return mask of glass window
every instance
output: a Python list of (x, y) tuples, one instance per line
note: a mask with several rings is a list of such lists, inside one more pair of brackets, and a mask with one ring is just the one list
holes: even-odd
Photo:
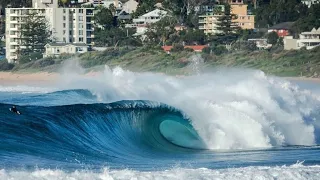
[(79, 30), (79, 35), (83, 35), (83, 30)]
[(83, 13), (83, 9), (79, 9), (79, 13)]
[(82, 29), (83, 27), (83, 23), (79, 23), (79, 29)]
[(81, 36), (79, 39), (79, 42), (83, 42), (83, 38)]
[(79, 16), (79, 21), (83, 21), (83, 16)]
[(63, 23), (63, 28), (66, 28), (66, 23)]
[(66, 20), (66, 16), (63, 16), (63, 20), (65, 21)]

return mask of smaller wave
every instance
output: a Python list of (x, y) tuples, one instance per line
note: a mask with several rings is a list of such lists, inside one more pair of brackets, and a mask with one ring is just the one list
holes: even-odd
[(175, 179), (179, 180), (182, 179), (186, 180), (203, 179), (219, 179), (232, 180), (237, 179), (237, 180), (260, 179), (301, 179), (316, 180), (320, 179), (320, 166), (305, 166), (298, 163), (290, 166), (279, 166), (271, 167), (255, 166), (240, 168), (232, 168), (215, 170), (204, 168), (195, 169), (175, 168), (163, 171), (148, 172), (134, 171), (126, 169), (122, 170), (110, 170), (106, 167), (99, 172), (80, 170), (72, 172), (66, 172), (62, 170), (43, 169), (32, 171), (12, 171), (0, 170), (0, 179), (9, 179), (16, 180), (14, 179), (35, 180), (58, 179), (75, 179), (83, 180), (90, 179), (94, 180), (109, 179), (116, 179), (120, 180), (131, 179), (155, 179), (160, 180)]
[(47, 93), (52, 92), (56, 90), (55, 88), (46, 87), (30, 86), (25, 85), (9, 86), (1, 86), (0, 84), (0, 92), (11, 92), (28, 93)]

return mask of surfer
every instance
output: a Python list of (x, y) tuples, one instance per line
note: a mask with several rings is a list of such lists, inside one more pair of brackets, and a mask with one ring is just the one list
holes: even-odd
[(11, 106), (13, 107), (8, 109), (12, 112), (20, 115), (21, 113), (17, 110), (16, 106)]

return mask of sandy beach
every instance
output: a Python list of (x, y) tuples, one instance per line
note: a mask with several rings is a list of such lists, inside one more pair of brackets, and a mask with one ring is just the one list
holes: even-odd
[[(37, 73), (20, 73), (4, 72), (0, 72), (0, 85), (24, 84), (51, 84), (56, 82), (63, 77), (62, 76), (62, 75), (58, 73), (39, 72)], [(318, 83), (320, 83), (320, 78), (297, 77), (296, 77), (286, 77), (284, 78), (288, 80), (299, 81), (310, 81)], [(95, 76), (100, 73), (96, 72), (90, 72), (86, 74), (84, 75), (86, 76)]]
[(57, 73), (49, 73), (45, 72), (33, 73), (18, 73), (4, 72), (0, 72), (0, 85), (19, 84), (33, 84), (42, 83), (40, 84), (47, 83), (52, 83), (56, 81), (59, 77), (60, 75)]

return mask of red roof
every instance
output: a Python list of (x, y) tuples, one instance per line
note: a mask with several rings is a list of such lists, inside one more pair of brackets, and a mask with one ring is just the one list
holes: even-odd
[[(184, 46), (185, 50), (187, 48), (193, 49), (193, 50), (198, 52), (202, 52), (203, 49), (209, 46), (205, 45), (195, 45), (193, 46)], [(170, 51), (172, 51), (170, 50), (174, 47), (172, 46), (162, 46), (162, 49), (167, 52)]]

